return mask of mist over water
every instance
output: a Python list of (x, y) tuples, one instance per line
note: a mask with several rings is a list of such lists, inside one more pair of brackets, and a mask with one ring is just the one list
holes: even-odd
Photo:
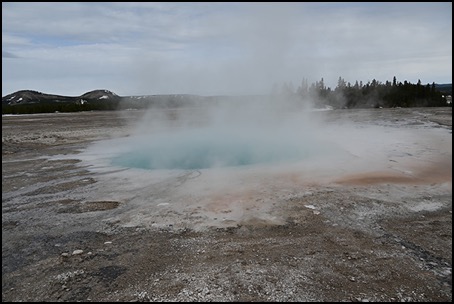
[(204, 108), (150, 109), (137, 124), (134, 134), (123, 141), (124, 150), (112, 159), (112, 164), (118, 166), (148, 169), (179, 169), (188, 170), (270, 164), (290, 163), (331, 153), (336, 150), (333, 144), (320, 137), (321, 126), (316, 122), (310, 108), (302, 106), (302, 101), (295, 104), (282, 99), (264, 97), (261, 101), (249, 101), (245, 99), (240, 102), (226, 101)]

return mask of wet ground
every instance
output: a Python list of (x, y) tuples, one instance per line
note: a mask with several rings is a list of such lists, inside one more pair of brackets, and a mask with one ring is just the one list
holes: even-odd
[[(115, 167), (109, 163), (109, 156), (118, 152), (137, 132), (137, 122), (148, 114), (139, 111), (62, 113), (2, 117), (2, 301), (422, 301), (452, 301), (452, 108), (414, 108), (401, 109), (340, 110), (317, 112), (318, 121), (329, 126), (323, 136), (340, 147), (336, 154), (290, 164), (190, 170), (150, 170)], [(163, 110), (173, 120), (176, 112)]]

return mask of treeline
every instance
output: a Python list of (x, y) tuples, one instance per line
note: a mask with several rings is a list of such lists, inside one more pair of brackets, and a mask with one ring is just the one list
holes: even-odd
[(334, 90), (326, 86), (322, 77), (320, 81), (308, 85), (307, 79), (303, 79), (301, 84), (295, 91), (291, 83), (283, 85), (280, 93), (303, 101), (310, 100), (313, 102), (315, 107), (322, 107), (328, 105), (334, 108), (374, 108), (384, 107), (388, 108), (395, 107), (435, 107), (452, 106), (447, 103), (446, 91), (442, 92), (438, 90), (435, 83), (423, 85), (420, 80), (415, 85), (405, 80), (403, 83), (399, 81), (394, 77), (392, 82), (388, 81), (382, 83), (374, 79), (366, 83), (356, 81), (353, 85), (349, 82), (347, 82), (341, 77), (339, 77), (337, 86)]
[(42, 113), (65, 112), (93, 111), (106, 111), (117, 110), (119, 105), (119, 101), (110, 100), (108, 101), (98, 100), (83, 103), (65, 102), (43, 102), (31, 103), (8, 105), (2, 104), (2, 114), (27, 114)]

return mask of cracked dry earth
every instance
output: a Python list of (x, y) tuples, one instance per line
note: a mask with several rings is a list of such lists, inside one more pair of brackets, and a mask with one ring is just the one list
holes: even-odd
[[(390, 301), (423, 302), (452, 301), (452, 108), (413, 108), (405, 109), (337, 110), (313, 113), (327, 124), (342, 126), (343, 121), (355, 126), (361, 149), (349, 150), (349, 140), (342, 140), (348, 152), (344, 158), (288, 166), (165, 171), (119, 168), (107, 165), (99, 147), (134, 134), (134, 123), (145, 114), (139, 111), (62, 113), (2, 117), (2, 301), (342, 301)], [(369, 128), (379, 128), (388, 136), (374, 141), (367, 134)]]

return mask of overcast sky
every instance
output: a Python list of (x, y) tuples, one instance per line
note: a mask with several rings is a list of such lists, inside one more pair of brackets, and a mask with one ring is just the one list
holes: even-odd
[(340, 76), (353, 84), (357, 80), (365, 83), (374, 79), (384, 82), (396, 76), (398, 81), (452, 83), (452, 2), (412, 2), (408, 3), (378, 2), (351, 3), (295, 2), (281, 3), (205, 2), (133, 3), (129, 2), (93, 3), (62, 2), (44, 3), (2, 2), (2, 96), (21, 90), (30, 89), (52, 94), (76, 96), (95, 89), (108, 89), (121, 96), (182, 93), (206, 95), (233, 94), (269, 94), (274, 84), (292, 83), (296, 89), (305, 77), (311, 83), (324, 78), (325, 84), (334, 89)]

